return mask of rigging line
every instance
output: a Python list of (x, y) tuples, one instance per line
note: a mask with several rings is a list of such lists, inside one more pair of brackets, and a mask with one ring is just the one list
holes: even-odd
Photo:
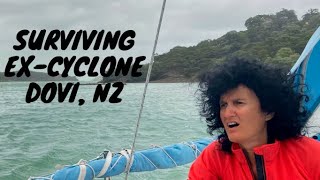
[[(151, 60), (149, 66), (147, 75), (143, 94), (142, 99), (140, 106), (140, 110), (138, 118), (136, 125), (134, 137), (130, 156), (129, 161), (131, 164), (132, 156), (133, 156), (136, 139), (139, 126), (144, 102), (147, 89), (153, 64), (154, 62), (154, 56), (158, 40), (160, 30), (163, 16), (166, 2), (166, 0), (163, 0), (163, 2), (160, 17), (157, 30), (156, 36), (152, 53)], [(127, 180), (130, 169), (129, 168), (126, 172), (125, 180)]]

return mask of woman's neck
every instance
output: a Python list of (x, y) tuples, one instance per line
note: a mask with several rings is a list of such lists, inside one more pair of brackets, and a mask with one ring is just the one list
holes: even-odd
[(249, 168), (251, 169), (251, 173), (252, 173), (255, 179), (257, 179), (257, 173), (255, 156), (254, 152), (254, 148), (257, 147), (261, 146), (268, 143), (268, 137), (266, 133), (265, 134), (265, 135), (257, 137), (254, 137), (247, 141), (243, 143), (239, 144), (243, 151), (245, 155), (248, 162)]
[(252, 152), (252, 153), (254, 152), (254, 148), (257, 147), (261, 146), (268, 143), (268, 138), (266, 130), (265, 131), (263, 134), (264, 135), (258, 135), (260, 136), (253, 137), (249, 139), (244, 142), (240, 142), (239, 144), (241, 148), (249, 153)]

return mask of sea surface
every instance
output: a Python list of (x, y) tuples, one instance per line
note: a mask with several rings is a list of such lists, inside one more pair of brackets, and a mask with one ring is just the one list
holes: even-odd
[[(93, 103), (92, 99), (96, 86), (90, 85), (80, 86), (76, 99), (82, 98), (87, 102), (79, 107), (77, 100), (73, 103), (68, 102), (69, 95), (64, 103), (59, 103), (56, 96), (53, 102), (46, 104), (38, 100), (29, 104), (25, 102), (25, 98), (29, 83), (9, 82), (11, 83), (0, 83), (0, 180), (15, 180), (26, 179), (31, 176), (38, 176), (53, 173), (58, 166), (75, 164), (81, 159), (89, 160), (95, 158), (105, 149), (118, 152), (123, 148), (131, 148), (144, 87), (144, 84), (127, 84), (119, 96), (123, 101), (113, 105), (107, 101)], [(150, 148), (152, 144), (162, 146), (207, 137), (205, 121), (199, 116), (196, 95), (197, 84), (169, 83), (151, 83), (148, 88), (135, 149), (140, 150)], [(186, 180), (190, 164), (177, 168), (130, 174), (129, 179)], [(124, 179), (123, 175), (112, 177), (113, 180)], [(38, 84), (42, 87), (47, 83), (42, 82)], [(109, 91), (108, 98), (115, 89)]]

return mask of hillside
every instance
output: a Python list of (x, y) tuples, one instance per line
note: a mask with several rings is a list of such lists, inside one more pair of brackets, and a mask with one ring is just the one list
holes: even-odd
[[(292, 65), (298, 58), (310, 37), (320, 24), (320, 14), (318, 9), (311, 9), (299, 19), (294, 10), (283, 9), (275, 14), (259, 15), (247, 19), (244, 23), (247, 30), (238, 32), (236, 31), (231, 31), (219, 38), (201, 41), (197, 45), (189, 47), (184, 47), (178, 46), (173, 48), (167, 53), (156, 55), (151, 77), (151, 81), (156, 82), (187, 82), (196, 79), (199, 74), (204, 71), (215, 66), (228, 58), (234, 57), (247, 58), (254, 58), (271, 63)], [(148, 66), (146, 64), (143, 68), (143, 76), (138, 78), (126, 77), (112, 77), (104, 78), (102, 82), (124, 81), (129, 82), (144, 82)]]
[(68, 77), (64, 78), (60, 76), (61, 77), (51, 77), (47, 74), (46, 73), (30, 71), (31, 76), (30, 77), (26, 77), (24, 74), (20, 77), (5, 77), (3, 72), (0, 72), (0, 82), (20, 81), (78, 81), (76, 77)]

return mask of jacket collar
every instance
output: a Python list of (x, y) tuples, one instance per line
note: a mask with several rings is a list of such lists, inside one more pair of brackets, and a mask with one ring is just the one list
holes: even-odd
[[(260, 155), (263, 156), (263, 157), (266, 162), (271, 161), (275, 158), (279, 151), (280, 147), (280, 142), (277, 140), (274, 141), (276, 142), (269, 144), (267, 144), (257, 147), (254, 148), (254, 152), (256, 155)], [(232, 143), (232, 152), (241, 163), (247, 163), (247, 161), (243, 151), (239, 145), (240, 144), (235, 143)]]

